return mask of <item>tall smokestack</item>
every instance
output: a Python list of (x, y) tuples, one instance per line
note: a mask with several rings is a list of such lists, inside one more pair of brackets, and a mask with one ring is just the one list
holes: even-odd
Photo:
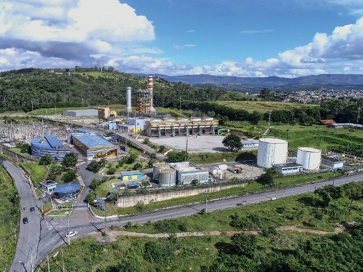
[(151, 95), (151, 112), (155, 112), (156, 111), (153, 106), (153, 76), (149, 75), (151, 76), (148, 76), (148, 90)]
[(126, 111), (128, 115), (131, 113), (132, 113), (132, 100), (131, 95), (132, 89), (131, 87), (127, 87), (126, 90)]

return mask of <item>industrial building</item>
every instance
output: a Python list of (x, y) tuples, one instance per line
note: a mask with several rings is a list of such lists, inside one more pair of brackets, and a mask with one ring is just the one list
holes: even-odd
[(345, 162), (337, 158), (332, 157), (322, 156), (322, 161), (321, 166), (326, 168), (337, 169), (343, 168)]
[[(153, 76), (148, 76), (147, 81), (148, 79), (147, 87), (149, 88), (146, 90), (138, 90), (137, 93), (137, 103), (136, 112), (140, 114), (151, 114), (155, 112), (155, 110), (153, 106)], [(128, 94), (128, 88), (127, 90), (127, 98), (129, 97), (129, 93), (130, 93), (130, 99), (131, 97), (131, 89)], [(128, 99), (127, 100), (127, 108), (130, 103)]]
[(259, 141), (257, 161), (257, 165), (264, 168), (270, 168), (277, 164), (285, 164), (287, 159), (288, 150), (288, 146), (287, 141), (279, 139), (271, 138), (263, 138), (259, 140)]
[(47, 192), (53, 192), (57, 186), (57, 182), (56, 182), (52, 180), (48, 180), (40, 182), (41, 188), (43, 190)]
[(156, 120), (146, 121), (145, 126), (145, 132), (146, 136), (151, 137), (173, 136), (182, 135), (194, 135), (211, 134), (215, 135), (218, 131), (218, 120), (211, 118), (203, 118), (205, 119), (197, 118), (190, 119), (183, 119), (175, 120), (177, 119), (160, 120)]
[(357, 129), (363, 129), (363, 125), (359, 124), (351, 123), (331, 123), (333, 124), (329, 124), (328, 127), (336, 128), (340, 128), (351, 127)]
[(122, 172), (120, 178), (123, 181), (130, 181), (141, 180), (142, 178), (142, 173), (139, 171), (132, 171), (130, 172)]
[(295, 163), (286, 163), (282, 164), (275, 164), (274, 167), (281, 173), (285, 175), (288, 174), (296, 174), (302, 171), (303, 170), (303, 166), (301, 164)]
[(112, 158), (118, 156), (118, 146), (117, 146), (98, 136), (98, 135), (93, 134), (75, 133), (71, 135), (71, 140), (75, 147), (77, 147), (83, 154), (87, 156), (87, 161), (91, 161), (98, 158)]
[(246, 140), (241, 140), (242, 146), (244, 148), (251, 148), (258, 147), (259, 145), (259, 140), (249, 139), (244, 139)]
[(153, 170), (153, 180), (158, 181), (160, 186), (165, 187), (171, 187), (176, 185), (176, 170), (171, 168), (168, 164), (160, 163), (154, 165)]
[(33, 139), (31, 142), (31, 151), (32, 155), (36, 158), (40, 158), (46, 155), (50, 155), (51, 156), (53, 160), (59, 161), (63, 161), (63, 159), (65, 155), (70, 153), (70, 149), (69, 148), (64, 146), (54, 135), (45, 135), (44, 137)]
[(111, 108), (105, 107), (106, 108), (100, 107), (98, 109), (98, 118), (101, 119), (106, 120), (110, 118), (111, 117), (117, 117), (117, 115), (116, 111), (112, 110), (109, 109)]
[(317, 170), (320, 168), (321, 162), (321, 150), (307, 147), (299, 147), (298, 150), (296, 163), (301, 164), (305, 170)]
[(75, 117), (92, 116), (98, 116), (98, 111), (94, 109), (87, 109), (83, 110), (65, 110), (61, 113), (64, 114), (62, 115)]
[(192, 163), (190, 162), (180, 162), (178, 163), (172, 163), (170, 164), (171, 168), (175, 169), (176, 171), (178, 184), (183, 185), (190, 185), (193, 180), (197, 180), (199, 183), (203, 183), (208, 182), (209, 178), (209, 174), (208, 170), (203, 170), (198, 167)]

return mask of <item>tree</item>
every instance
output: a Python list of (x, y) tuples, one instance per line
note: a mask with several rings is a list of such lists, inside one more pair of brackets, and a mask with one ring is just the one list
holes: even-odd
[(236, 135), (227, 135), (222, 142), (224, 146), (225, 146), (232, 152), (240, 150), (242, 147), (242, 145), (240, 137)]
[(133, 169), (134, 170), (142, 170), (143, 166), (140, 162), (138, 162), (134, 164)]
[(284, 176), (279, 172), (278, 172), (276, 168), (271, 168), (267, 170), (266, 173), (262, 174), (257, 180), (257, 182), (263, 185), (268, 186), (274, 186), (275, 179)]
[(101, 169), (101, 165), (96, 161), (94, 160), (90, 162), (87, 166), (87, 168), (88, 170), (93, 172), (96, 173)]
[(77, 172), (75, 170), (71, 169), (69, 170), (63, 174), (62, 180), (66, 183), (72, 182), (72, 181), (76, 179), (77, 175)]
[(271, 96), (271, 92), (270, 92), (269, 88), (263, 88), (260, 92), (260, 97), (266, 100), (269, 100)]
[(107, 171), (107, 175), (111, 175), (115, 174), (116, 170), (116, 168), (114, 167), (110, 167)]
[(42, 165), (47, 165), (51, 164), (52, 160), (52, 157), (49, 155), (44, 155), (44, 157), (43, 155), (39, 161), (39, 164)]
[(77, 155), (73, 153), (68, 153), (70, 154), (66, 154), (63, 159), (63, 165), (66, 167), (75, 167), (77, 163), (78, 157), (77, 159)]

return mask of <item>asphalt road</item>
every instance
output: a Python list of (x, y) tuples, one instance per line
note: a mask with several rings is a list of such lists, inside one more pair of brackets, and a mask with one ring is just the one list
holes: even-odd
[[(260, 193), (209, 202), (207, 206), (208, 212), (230, 208), (242, 205), (242, 206), (267, 201), (275, 201), (271, 198), (280, 198), (297, 195), (309, 192), (313, 192), (315, 189), (320, 188), (333, 183), (331, 180), (317, 183), (302, 185), (297, 187), (281, 189), (277, 191)], [(58, 247), (67, 243), (66, 235), (68, 228), (67, 217), (60, 219), (53, 219), (48, 222), (43, 222), (43, 224), (47, 224), (48, 228), (44, 226), (42, 232), (36, 263), (40, 263), (48, 254)], [(173, 218), (178, 218), (192, 215), (197, 213), (205, 207), (204, 203), (177, 208), (153, 212), (140, 215), (133, 217), (125, 217), (121, 219), (112, 221), (107, 221), (107, 227), (116, 226), (122, 226), (129, 222), (142, 224), (148, 221), (156, 221)], [(70, 217), (69, 222), (70, 230), (78, 232), (78, 237), (96, 231), (101, 231), (105, 226), (104, 221), (92, 219), (90, 220), (85, 210), (75, 210)], [(335, 185), (342, 185), (363, 180), (363, 174), (342, 177), (335, 180)]]
[[(40, 237), (40, 227), (41, 215), (35, 204), (35, 201), (32, 195), (31, 190), (26, 178), (19, 169), (9, 162), (5, 161), (0, 158), (0, 161), (13, 178), (15, 182), (20, 198), (21, 211), (20, 230), (15, 257), (12, 265), (10, 271), (31, 271), (31, 262), (35, 263), (38, 249), (38, 245)], [(24, 225), (23, 220), (24, 216), (28, 218), (28, 223)], [(31, 213), (30, 208), (35, 206), (35, 211)], [(26, 208), (23, 211), (22, 208)]]

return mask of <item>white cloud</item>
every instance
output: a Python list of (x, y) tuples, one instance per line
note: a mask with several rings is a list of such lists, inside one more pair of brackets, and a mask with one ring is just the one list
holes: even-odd
[(151, 22), (144, 16), (136, 14), (135, 10), (127, 4), (123, 4), (116, 0), (28, 0), (11, 1), (5, 0), (0, 3), (0, 49), (15, 48), (19, 50), (27, 50), (38, 53), (44, 57), (62, 58), (82, 63), (90, 61), (90, 55), (103, 54), (110, 56), (127, 52), (142, 53), (153, 53), (162, 51), (155, 48), (146, 48), (142, 43), (154, 40), (155, 36), (154, 28)]
[(191, 44), (185, 44), (184, 47), (195, 47), (197, 45)]

